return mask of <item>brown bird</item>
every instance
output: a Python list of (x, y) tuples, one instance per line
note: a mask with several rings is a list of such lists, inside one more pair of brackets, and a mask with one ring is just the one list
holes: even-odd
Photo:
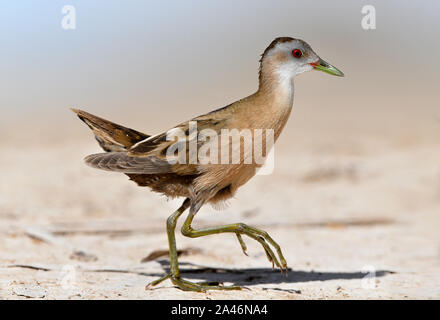
[[(301, 40), (288, 37), (275, 38), (261, 56), (259, 75), (259, 88), (255, 93), (224, 107), (180, 124), (166, 132), (152, 136), (127, 128), (80, 110), (72, 109), (92, 130), (97, 140), (106, 153), (93, 154), (85, 158), (86, 163), (95, 168), (123, 173), (140, 186), (144, 186), (172, 198), (185, 197), (184, 203), (167, 220), (166, 224), (169, 243), (170, 265), (170, 273), (150, 284), (152, 286), (169, 279), (182, 290), (203, 291), (210, 289), (241, 289), (236, 286), (225, 286), (218, 284), (195, 283), (182, 279), (179, 270), (175, 237), (175, 229), (177, 220), (184, 211), (189, 208), (189, 213), (181, 230), (183, 235), (192, 238), (221, 233), (231, 233), (235, 234), (245, 255), (247, 250), (241, 235), (248, 236), (261, 244), (270, 262), (283, 270), (287, 270), (287, 264), (280, 247), (268, 233), (242, 223), (238, 223), (196, 230), (191, 225), (196, 214), (205, 203), (218, 204), (232, 197), (238, 189), (254, 176), (262, 163), (253, 158), (247, 161), (251, 152), (240, 143), (246, 136), (243, 132), (249, 130), (251, 139), (255, 144), (257, 128), (273, 134), (274, 142), (278, 138), (286, 123), (292, 109), (294, 93), (293, 80), (296, 75), (314, 69), (323, 71), (336, 76), (343, 76), (342, 72), (320, 58), (307, 43)], [(236, 129), (239, 133), (239, 145), (229, 149), (230, 138), (215, 142), (215, 135), (222, 137), (225, 129), (232, 131)], [(255, 152), (267, 153), (272, 145), (267, 135)], [(220, 154), (227, 145), (226, 157)], [(196, 132), (192, 127), (192, 123), (197, 125)], [(200, 157), (200, 153), (204, 153), (205, 157)], [(238, 152), (238, 158), (233, 159)]]

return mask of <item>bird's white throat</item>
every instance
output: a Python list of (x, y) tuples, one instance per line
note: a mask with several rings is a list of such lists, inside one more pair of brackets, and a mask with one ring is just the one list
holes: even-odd
[(294, 97), (294, 77), (289, 69), (287, 70), (283, 68), (276, 71), (277, 77), (277, 82), (274, 87), (277, 92), (277, 99), (281, 103), (287, 104), (290, 108), (292, 106)]

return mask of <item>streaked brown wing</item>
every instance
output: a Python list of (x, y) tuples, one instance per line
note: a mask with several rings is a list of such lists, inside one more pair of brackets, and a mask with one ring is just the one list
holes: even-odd
[[(155, 156), (161, 158), (165, 157), (167, 148), (171, 145), (176, 142), (175, 134), (178, 129), (185, 138), (187, 142), (191, 139), (197, 139), (197, 135), (191, 135), (188, 121), (180, 124), (163, 133), (148, 138), (135, 144), (128, 150), (128, 154), (132, 156)], [(223, 117), (213, 118), (211, 114), (206, 114), (193, 119), (191, 121), (197, 122), (197, 133), (205, 129), (210, 129), (216, 131), (219, 135), (222, 128), (226, 127), (228, 119)]]
[[(168, 133), (177, 130), (181, 130), (181, 134), (188, 140), (189, 130), (189, 122), (185, 122), (175, 127), (164, 133), (149, 137), (134, 144), (125, 152), (113, 152), (91, 155), (85, 158), (86, 163), (90, 166), (104, 170), (122, 172), (128, 174), (150, 174), (173, 173), (179, 175), (191, 175), (198, 174), (198, 164), (188, 164), (188, 160), (184, 163), (173, 163), (168, 161), (167, 154), (168, 147), (177, 142), (173, 135), (168, 136)], [(197, 128), (198, 132), (204, 129), (211, 129), (220, 132), (221, 128), (225, 126), (225, 120), (219, 117), (213, 118), (211, 113), (193, 119), (192, 121), (197, 121)], [(185, 143), (186, 156), (189, 154), (189, 143)], [(191, 135), (191, 139), (197, 139), (197, 135)], [(201, 147), (198, 143), (196, 147)]]

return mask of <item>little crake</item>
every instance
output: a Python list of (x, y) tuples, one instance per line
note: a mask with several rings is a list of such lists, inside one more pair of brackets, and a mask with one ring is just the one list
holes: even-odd
[[(195, 283), (182, 279), (179, 270), (175, 237), (175, 229), (178, 218), (189, 208), (189, 213), (181, 230), (183, 235), (193, 238), (222, 233), (231, 233), (236, 236), (243, 251), (246, 255), (246, 246), (241, 235), (244, 235), (259, 242), (265, 251), (269, 262), (287, 272), (287, 264), (280, 247), (268, 233), (242, 223), (238, 223), (196, 230), (192, 226), (193, 219), (202, 206), (207, 203), (216, 204), (221, 203), (233, 196), (238, 189), (254, 176), (260, 165), (255, 163), (244, 163), (243, 157), (239, 163), (230, 164), (196, 163), (172, 163), (166, 159), (167, 149), (174, 143), (168, 139), (166, 132), (152, 136), (124, 127), (77, 109), (72, 110), (91, 128), (99, 144), (106, 152), (88, 156), (85, 160), (87, 164), (95, 168), (123, 173), (140, 186), (148, 187), (154, 191), (173, 198), (184, 197), (183, 204), (167, 220), (166, 227), (169, 241), (170, 273), (148, 285), (154, 286), (167, 279), (183, 290), (202, 291), (211, 289), (228, 290), (241, 289), (236, 286), (224, 286), (220, 284)], [(292, 109), (294, 92), (293, 81), (295, 76), (307, 71), (318, 70), (337, 76), (343, 76), (342, 72), (319, 57), (305, 41), (288, 37), (277, 38), (266, 48), (260, 60), (259, 87), (256, 92), (225, 107), (195, 118), (190, 121), (197, 121), (198, 130), (209, 129), (220, 134), (222, 129), (260, 129), (273, 130), (276, 141), (285, 125)], [(169, 130), (180, 129), (189, 135), (188, 122), (184, 122)]]

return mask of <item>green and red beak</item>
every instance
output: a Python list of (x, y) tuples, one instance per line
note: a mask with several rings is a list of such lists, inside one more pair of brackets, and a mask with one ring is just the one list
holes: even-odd
[(335, 67), (325, 61), (321, 59), (320, 59), (317, 61), (309, 64), (314, 67), (314, 69), (322, 71), (332, 75), (343, 77), (344, 75), (344, 73)]

